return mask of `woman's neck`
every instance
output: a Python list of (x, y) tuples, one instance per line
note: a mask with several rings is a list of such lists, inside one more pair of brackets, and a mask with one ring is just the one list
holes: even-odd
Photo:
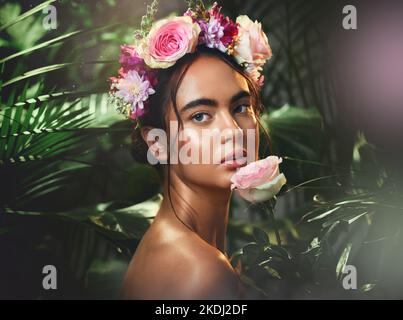
[(231, 190), (216, 189), (208, 188), (204, 186), (198, 186), (186, 184), (180, 179), (172, 174), (170, 193), (174, 210), (169, 199), (168, 188), (168, 184), (164, 183), (164, 196), (159, 214), (163, 214), (165, 218), (181, 221), (190, 229), (211, 245), (215, 247), (225, 254), (225, 243), (228, 220)]

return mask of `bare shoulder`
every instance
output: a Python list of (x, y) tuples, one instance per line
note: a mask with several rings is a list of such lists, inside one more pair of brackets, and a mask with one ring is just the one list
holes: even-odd
[(177, 291), (172, 298), (185, 299), (236, 299), (239, 288), (239, 279), (235, 271), (232, 267), (226, 256), (221, 252), (200, 239), (194, 239), (194, 241), (189, 241), (183, 252), (178, 254), (176, 264), (173, 259), (171, 268), (178, 268)]
[(128, 268), (137, 269), (137, 271), (132, 270), (133, 275), (130, 286), (136, 287), (136, 291), (141, 293), (140, 299), (236, 299), (240, 287), (239, 278), (224, 254), (204, 241), (195, 234), (188, 233), (176, 238), (175, 241), (169, 241), (153, 246), (152, 250), (149, 250), (137, 258), (137, 267), (132, 265)]

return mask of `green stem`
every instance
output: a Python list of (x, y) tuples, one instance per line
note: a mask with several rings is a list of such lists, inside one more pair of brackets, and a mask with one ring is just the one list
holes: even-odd
[(265, 209), (269, 212), (270, 218), (272, 222), (275, 233), (276, 239), (278, 245), (281, 246), (281, 240), (275, 217), (274, 212), (274, 208), (272, 202), (272, 200), (269, 200), (268, 203), (269, 205), (267, 206), (265, 202), (263, 202), (261, 203), (264, 209)]

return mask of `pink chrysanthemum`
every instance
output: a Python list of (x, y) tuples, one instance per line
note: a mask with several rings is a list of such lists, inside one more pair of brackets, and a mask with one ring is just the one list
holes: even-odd
[(151, 86), (150, 82), (143, 77), (145, 76), (140, 76), (138, 72), (134, 70), (129, 70), (124, 78), (121, 78), (115, 85), (116, 91), (114, 94), (116, 97), (121, 99), (127, 103), (131, 105), (132, 113), (136, 114), (144, 112), (144, 101), (146, 101), (151, 94), (155, 93), (155, 90)]

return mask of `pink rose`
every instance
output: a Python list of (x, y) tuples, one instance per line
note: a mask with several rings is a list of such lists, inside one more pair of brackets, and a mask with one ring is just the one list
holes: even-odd
[(286, 182), (285, 175), (279, 172), (279, 165), (282, 161), (282, 159), (275, 156), (270, 156), (266, 158), (252, 163), (244, 167), (242, 167), (231, 177), (231, 190), (235, 189), (241, 197), (251, 202), (260, 202), (268, 200), (274, 197), (279, 192), (281, 188)]
[(239, 25), (238, 41), (235, 47), (234, 55), (237, 60), (240, 64), (243, 63), (253, 64), (256, 66), (260, 66), (264, 65), (267, 60), (272, 56), (272, 52), (270, 47), (268, 41), (266, 34), (262, 30), (261, 24), (256, 21), (254, 23), (247, 15), (242, 15), (237, 17), (236, 23), (240, 24)]
[(176, 17), (172, 17), (160, 20), (154, 23), (147, 37), (140, 42), (139, 47), (139, 54), (144, 60), (147, 65), (152, 68), (167, 68), (171, 66), (179, 59), (187, 53), (194, 52), (198, 42), (198, 37), (201, 30), (198, 24), (193, 22), (191, 16), (180, 16)]

